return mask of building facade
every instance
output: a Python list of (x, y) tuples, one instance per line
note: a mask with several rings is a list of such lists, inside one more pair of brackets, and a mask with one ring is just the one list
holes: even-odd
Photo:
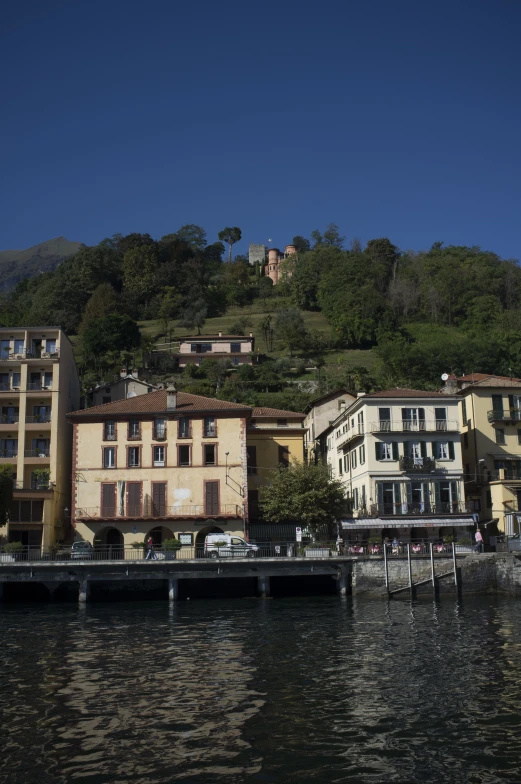
[[(151, 535), (157, 545), (174, 536), (186, 544), (202, 545), (208, 532), (223, 532), (241, 536), (248, 534), (249, 498), (248, 455), (253, 456), (252, 445), (258, 450), (259, 465), (264, 471), (264, 459), (274, 460), (272, 468), (278, 466), (278, 443), (275, 431), (284, 427), (281, 420), (291, 421), (291, 413), (259, 409), (167, 389), (73, 413), (69, 417), (73, 425), (73, 515), (76, 537), (97, 544), (129, 547)], [(303, 457), (303, 428), (298, 447), (288, 437), (284, 443), (287, 459)]]
[(347, 406), (353, 403), (356, 397), (344, 389), (338, 389), (312, 400), (304, 410), (305, 416), (303, 425), (305, 430), (305, 448), (308, 462), (317, 462), (320, 457), (320, 439), (325, 430), (346, 410)]
[[(296, 247), (292, 244), (286, 246), (284, 252), (282, 252), (277, 248), (270, 248), (268, 251), (268, 260), (265, 269), (265, 273), (272, 281), (275, 286), (282, 278), (284, 271), (284, 264), (285, 260), (292, 257), (296, 257), (297, 251)], [(285, 271), (289, 274), (288, 270)]]
[(138, 378), (138, 371), (133, 369), (131, 373), (127, 372), (126, 368), (122, 368), (120, 372), (120, 378), (113, 382), (106, 384), (100, 384), (93, 389), (91, 395), (91, 403), (95, 406), (145, 394), (155, 390), (156, 386)]
[(14, 492), (7, 526), (0, 528), (0, 536), (11, 541), (19, 541), (28, 546), (47, 547), (64, 538), (69, 526), (72, 432), (66, 414), (78, 407), (80, 398), (79, 380), (70, 341), (58, 327), (34, 327), (25, 329), (0, 328), (0, 463), (13, 465)]
[(220, 331), (217, 335), (186, 336), (179, 339), (178, 367), (183, 368), (188, 364), (201, 364), (204, 359), (224, 360), (229, 359), (233, 365), (238, 366), (244, 364), (253, 364), (253, 356), (255, 341), (252, 332), (248, 336), (224, 335)]
[(466, 506), (462, 456), (459, 429), (459, 398), (438, 393), (403, 389), (394, 389), (370, 394), (361, 394), (335, 421), (322, 438), (323, 457), (329, 465), (332, 475), (344, 484), (346, 496), (349, 500), (352, 516), (342, 522), (344, 533), (365, 539), (371, 535), (399, 536), (402, 541), (421, 540), (435, 540), (447, 535), (469, 534), (474, 521)]
[(487, 539), (499, 534), (519, 534), (521, 521), (516, 513), (521, 512), (521, 380), (505, 377), (477, 374), (457, 380), (459, 387), (463, 458), (468, 484), (468, 498), (479, 517)]

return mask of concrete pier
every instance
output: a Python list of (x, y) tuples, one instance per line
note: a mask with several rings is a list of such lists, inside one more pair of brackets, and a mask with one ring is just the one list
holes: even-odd
[(178, 579), (175, 577), (168, 577), (168, 597), (170, 602), (174, 602), (178, 597), (179, 590)]
[(269, 576), (264, 575), (258, 577), (258, 590), (260, 597), (265, 598), (269, 597), (270, 589), (270, 580)]

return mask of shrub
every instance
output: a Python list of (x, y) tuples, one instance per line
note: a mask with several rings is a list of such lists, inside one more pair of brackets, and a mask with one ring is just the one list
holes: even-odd
[(5, 553), (9, 554), (13, 554), (17, 553), (22, 552), (24, 548), (23, 544), (19, 541), (14, 541), (16, 542), (11, 542), (4, 544), (3, 549)]
[(179, 550), (182, 546), (181, 542), (177, 538), (173, 537), (168, 539), (163, 540), (162, 545), (164, 550), (170, 552)]

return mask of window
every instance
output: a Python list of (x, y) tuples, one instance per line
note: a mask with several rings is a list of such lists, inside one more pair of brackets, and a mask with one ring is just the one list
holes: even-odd
[(204, 417), (203, 436), (206, 437), (216, 437), (217, 433), (217, 430), (215, 417), (211, 416)]
[(339, 460), (339, 474), (342, 475), (343, 471), (343, 462), (341, 458)]
[(10, 353), (10, 341), (8, 340), (1, 340), (0, 343), (0, 358), (8, 358)]
[(496, 428), (495, 433), (495, 438), (496, 444), (504, 445), (506, 443), (505, 438), (505, 433), (504, 429), (502, 429)]
[(154, 440), (164, 440), (166, 437), (166, 423), (164, 419), (156, 419), (154, 422)]
[(11, 503), (9, 514), (9, 518), (11, 522), (42, 522), (43, 516), (43, 501), (20, 501), (16, 500)]
[(241, 351), (241, 344), (239, 343), (231, 343), (231, 353), (240, 353)]
[(46, 352), (53, 354), (56, 353), (56, 339), (47, 339), (46, 342)]
[(191, 447), (188, 445), (178, 445), (178, 466), (191, 466)]
[(247, 446), (247, 473), (250, 475), (257, 475), (257, 461), (256, 446)]
[(475, 498), (473, 499), (469, 499), (470, 511), (472, 512), (479, 513), (481, 510), (481, 503), (480, 499)]
[(376, 442), (375, 446), (376, 452), (376, 460), (398, 460), (398, 446), (396, 442), (387, 443), (381, 442)]
[(156, 517), (162, 517), (166, 516), (166, 483), (152, 483), (152, 515)]
[(288, 425), (288, 420), (286, 419), (277, 419), (277, 427), (287, 427)]
[(492, 394), (492, 407), (495, 414), (502, 416), (503, 412), (503, 399), (502, 395)]
[(205, 515), (219, 515), (219, 481), (209, 481), (205, 483)]
[(449, 456), (448, 443), (444, 442), (437, 442), (437, 452), (436, 457), (440, 460), (448, 460)]
[(15, 339), (14, 344), (14, 353), (17, 355), (22, 355), (24, 352), (24, 340), (22, 339)]
[(165, 446), (153, 446), (153, 466), (165, 466)]
[(50, 372), (45, 372), (44, 375), (43, 386), (46, 388), (52, 388), (53, 375), (51, 370)]
[(0, 439), (0, 457), (7, 458), (12, 458), (17, 456), (18, 452), (18, 439)]
[(111, 402), (111, 396), (103, 396), (102, 399), (102, 404), (106, 404)]
[(233, 356), (233, 364), (234, 366), (238, 366), (239, 364), (239, 357), (235, 356), (234, 358)]
[(402, 408), (402, 429), (408, 431), (417, 431), (425, 429), (425, 408)]
[(106, 483), (101, 485), (101, 517), (114, 517), (116, 512), (116, 483)]
[(105, 422), (104, 429), (104, 440), (109, 440), (111, 441), (116, 440), (116, 424), (113, 420), (109, 420)]
[(104, 447), (103, 450), (103, 468), (116, 468), (116, 452), (115, 447)]
[(462, 400), (462, 415), (463, 425), (465, 426), (467, 422), (467, 413), (466, 400)]
[(181, 417), (178, 421), (178, 438), (191, 438), (191, 422), (189, 418), (185, 417)]
[(435, 483), (436, 513), (453, 513), (458, 511), (458, 496), (457, 481), (440, 481)]
[(353, 450), (352, 454), (351, 452), (351, 465), (352, 469), (355, 469), (357, 466), (357, 459), (356, 450)]
[(349, 454), (344, 454), (344, 459), (343, 457), (344, 463), (344, 471), (347, 472), (348, 472), (349, 468)]
[(358, 510), (359, 500), (359, 493), (358, 488), (355, 488), (353, 492), (353, 508), (354, 510)]
[(361, 508), (365, 510), (366, 508), (366, 494), (365, 485), (362, 485), (361, 490), (361, 497), (360, 501), (361, 505)]
[(217, 460), (216, 459), (216, 444), (207, 444), (203, 446), (203, 461), (205, 466), (212, 465), (216, 465)]
[(361, 445), (359, 448), (359, 464), (362, 465), (365, 463), (365, 445)]
[(15, 388), (19, 388), (21, 384), (21, 374), (15, 371), (12, 375), (12, 387)]
[(142, 482), (127, 482), (127, 516), (132, 517), (136, 517), (141, 516), (142, 512), (141, 506), (142, 490)]
[(199, 344), (191, 344), (191, 353), (207, 353), (212, 351), (212, 343), (201, 343)]
[(141, 437), (140, 421), (134, 419), (129, 421), (128, 426), (128, 439), (140, 439)]
[(140, 447), (128, 447), (128, 467), (140, 467)]
[(288, 446), (278, 445), (278, 460), (279, 464), (285, 467), (289, 466), (289, 455), (290, 455)]
[(0, 390), (5, 391), (9, 390), (9, 373), (1, 373), (0, 376)]
[(391, 409), (387, 407), (378, 409), (379, 413), (379, 429), (385, 431), (391, 431)]
[(443, 431), (447, 430), (447, 415), (446, 408), (434, 408), (435, 416), (436, 430)]

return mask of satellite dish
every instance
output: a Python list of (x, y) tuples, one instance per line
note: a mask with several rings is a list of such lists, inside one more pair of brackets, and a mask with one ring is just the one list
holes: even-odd
[(449, 377), (450, 376), (446, 373), (444, 373), (441, 375), (441, 379), (444, 381), (447, 381)]

